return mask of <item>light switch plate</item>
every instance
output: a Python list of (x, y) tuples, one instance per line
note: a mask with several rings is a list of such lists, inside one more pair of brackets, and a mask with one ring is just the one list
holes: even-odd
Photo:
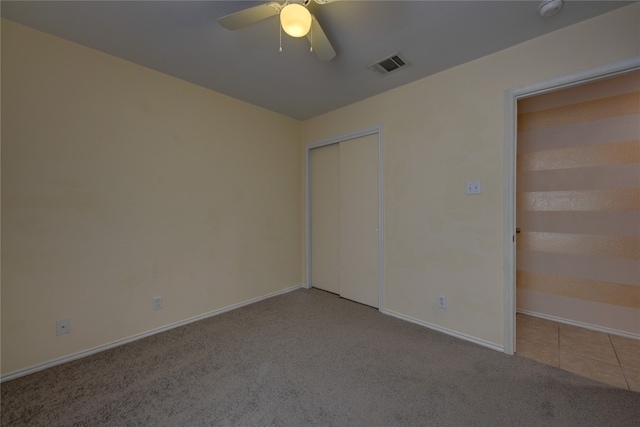
[(481, 194), (482, 187), (481, 186), (481, 181), (467, 181), (466, 184), (466, 194), (469, 195)]

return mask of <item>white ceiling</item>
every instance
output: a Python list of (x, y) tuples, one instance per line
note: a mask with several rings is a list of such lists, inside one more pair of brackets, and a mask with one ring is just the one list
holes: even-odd
[[(543, 18), (537, 14), (538, 1), (339, 1), (323, 5), (309, 4), (337, 53), (333, 60), (320, 63), (310, 51), (307, 38), (295, 39), (283, 34), (283, 52), (279, 52), (279, 24), (276, 16), (232, 32), (217, 24), (217, 18), (266, 2), (239, 1), (2, 1), (0, 5), (3, 18), (70, 40), (291, 117), (304, 120), (400, 86), (457, 65), (509, 47), (546, 33), (607, 12), (630, 3), (614, 1), (566, 1), (561, 11), (553, 17)], [(412, 66), (382, 77), (366, 68), (370, 64), (399, 50)]]

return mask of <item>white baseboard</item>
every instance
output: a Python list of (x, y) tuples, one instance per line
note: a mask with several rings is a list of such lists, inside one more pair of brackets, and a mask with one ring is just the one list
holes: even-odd
[(126, 338), (119, 340), (70, 355), (6, 374), (0, 377), (0, 383), (6, 381), (21, 377), (59, 365), (82, 358), (107, 350), (151, 336), (163, 332), (227, 312), (273, 297), (280, 295), (302, 288), (304, 285), (298, 285), (245, 301), (177, 322)]
[(544, 319), (579, 327), (609, 334), (621, 336), (634, 339), (640, 339), (640, 334), (599, 326), (568, 319), (527, 310), (517, 309), (517, 313), (524, 314), (530, 316)]
[(502, 352), (504, 351), (504, 347), (500, 345), (468, 335), (456, 331), (423, 321), (389, 310), (381, 310), (382, 313), (413, 323), (417, 324), (442, 333), (467, 341), (489, 348), (493, 350)]

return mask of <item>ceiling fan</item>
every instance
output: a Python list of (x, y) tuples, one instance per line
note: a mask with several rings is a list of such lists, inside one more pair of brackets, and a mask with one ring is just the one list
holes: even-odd
[[(285, 32), (293, 37), (302, 37), (306, 35), (311, 44), (311, 49), (319, 60), (328, 61), (335, 57), (336, 53), (317, 20), (315, 16), (308, 11), (307, 7), (312, 0), (286, 0), (282, 3), (271, 2), (257, 6), (251, 7), (218, 19), (219, 24), (230, 30), (238, 29), (279, 14), (281, 27)], [(313, 0), (318, 4), (322, 5), (336, 0)]]

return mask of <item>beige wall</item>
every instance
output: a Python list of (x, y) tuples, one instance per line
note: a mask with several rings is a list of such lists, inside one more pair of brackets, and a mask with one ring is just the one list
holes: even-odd
[[(498, 346), (503, 345), (504, 332), (503, 225), (503, 161), (504, 91), (640, 54), (640, 6), (636, 4), (530, 41), (305, 122), (303, 130), (303, 144), (332, 137), (379, 124), (383, 127), (384, 160), (385, 270), (385, 309)], [(466, 196), (464, 189), (466, 180), (482, 180), (482, 195)], [(437, 295), (447, 296), (448, 309), (444, 310), (437, 307)]]
[[(300, 122), (233, 99), (110, 56), (6, 21), (2, 25), (2, 375), (40, 364), (300, 284), (301, 241)], [(71, 334), (55, 336), (56, 319), (71, 318)], [(152, 311), (152, 297), (162, 295), (165, 309)]]

